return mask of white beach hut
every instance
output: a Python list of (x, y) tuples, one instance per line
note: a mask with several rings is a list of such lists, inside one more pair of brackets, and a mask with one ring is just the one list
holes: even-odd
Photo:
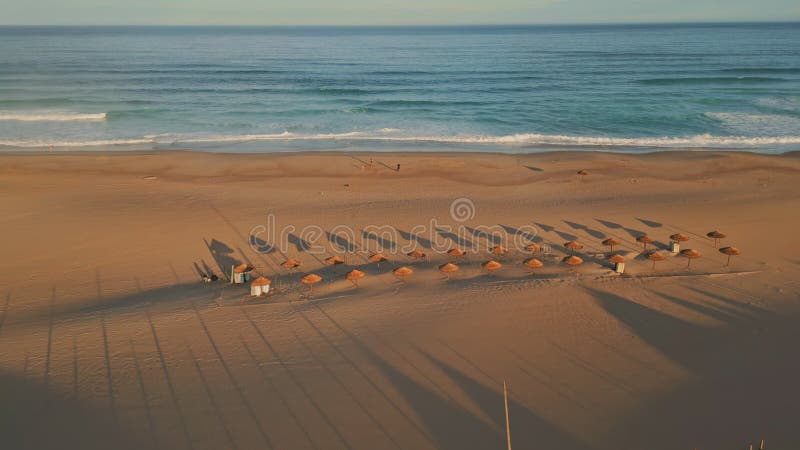
[(243, 284), (250, 280), (250, 272), (255, 269), (253, 266), (246, 264), (241, 264), (237, 266), (231, 268), (231, 283), (238, 284)]
[(265, 295), (270, 291), (271, 280), (262, 276), (260, 276), (251, 282), (251, 296), (256, 296)]

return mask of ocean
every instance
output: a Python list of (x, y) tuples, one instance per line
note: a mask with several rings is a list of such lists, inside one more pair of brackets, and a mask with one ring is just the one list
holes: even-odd
[(184, 149), (227, 152), (254, 152), (351, 149), (445, 151), (453, 149), (529, 152), (559, 149), (641, 151), (685, 149), (726, 149), (773, 153), (800, 149), (800, 23), (765, 24), (695, 24), (559, 26), (360, 27), (0, 27), (0, 149), (105, 150), (150, 149)]

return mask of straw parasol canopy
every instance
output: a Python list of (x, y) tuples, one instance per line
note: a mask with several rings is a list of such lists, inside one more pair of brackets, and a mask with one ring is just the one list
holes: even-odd
[(576, 266), (581, 264), (584, 262), (582, 258), (572, 255), (574, 256), (568, 256), (562, 259), (562, 262), (570, 266)]
[(686, 257), (688, 260), (687, 267), (689, 267), (691, 262), (691, 260), (698, 258), (702, 256), (700, 252), (694, 249), (685, 249), (680, 252), (681, 256)]
[(282, 263), (281, 262), (281, 266), (287, 269), (292, 270), (300, 266), (301, 264), (298, 260), (290, 258)]
[(714, 239), (715, 247), (715, 248), (718, 246), (719, 240), (726, 238), (726, 235), (716, 230), (715, 230), (708, 233), (707, 232), (707, 237)]
[(647, 249), (647, 245), (653, 242), (655, 240), (647, 235), (643, 235), (636, 238), (636, 241), (643, 244), (643, 249), (645, 250)]
[(346, 274), (346, 279), (350, 281), (354, 284), (354, 286), (358, 287), (358, 281), (365, 276), (365, 273), (359, 270), (355, 269)]
[(407, 257), (408, 256), (415, 259), (422, 259), (426, 257), (426, 254), (421, 251), (417, 250), (407, 253)]
[(271, 285), (272, 281), (269, 279), (262, 276), (259, 276), (259, 277), (252, 281), (251, 284), (253, 286), (264, 286)]
[(316, 274), (312, 273), (303, 276), (300, 281), (304, 284), (309, 285), (310, 289), (310, 292), (313, 292), (313, 285), (318, 283), (322, 281), (322, 277)]
[(403, 281), (405, 281), (405, 277), (410, 275), (414, 273), (413, 269), (410, 269), (412, 268), (405, 266), (403, 266), (393, 270), (393, 274), (399, 278)]
[(684, 235), (680, 233), (677, 233), (670, 236), (669, 237), (671, 241), (678, 242), (685, 242), (689, 240), (689, 237)]
[(665, 256), (658, 252), (652, 252), (648, 254), (647, 253), (647, 258), (652, 261), (653, 261), (653, 270), (655, 270), (656, 264), (656, 262), (665, 260), (666, 258)]
[(376, 253), (368, 257), (368, 261), (377, 263), (378, 267), (380, 267), (380, 263), (383, 262), (387, 261), (387, 260), (386, 256), (381, 253)]
[(577, 172), (577, 173), (582, 180), (585, 176), (590, 175), (590, 172), (588, 170), (582, 169)]
[(447, 255), (459, 257), (467, 255), (466, 254), (466, 252), (458, 248), (453, 248), (447, 251)]
[(523, 263), (525, 266), (531, 269), (531, 273), (535, 273), (535, 269), (543, 267), (543, 262), (535, 258), (529, 258), (525, 260), (524, 259)]
[(500, 245), (490, 248), (490, 252), (495, 255), (504, 255), (509, 251), (504, 247)]
[(583, 245), (575, 241), (569, 241), (564, 244), (564, 247), (568, 249), (573, 251), (575, 250), (579, 250), (583, 248)]
[(530, 243), (524, 247), (525, 250), (529, 252), (540, 252), (541, 250), (541, 246), (535, 243)]
[(343, 264), (345, 262), (341, 257), (337, 256), (332, 256), (326, 259), (325, 258), (325, 263), (332, 266), (335, 265)]
[(450, 275), (451, 274), (457, 272), (460, 268), (458, 265), (451, 263), (446, 263), (439, 266), (438, 269), (447, 276), (448, 280)]
[(625, 258), (623, 255), (619, 254), (614, 254), (608, 257), (608, 261), (615, 264), (625, 262)]
[(609, 238), (601, 242), (605, 246), (606, 246), (610, 247), (610, 251), (613, 252), (613, 247), (621, 244), (621, 241), (615, 238)]
[(243, 263), (233, 268), (233, 272), (236, 273), (244, 273), (252, 271), (255, 268), (251, 265)]
[(738, 248), (734, 247), (724, 247), (718, 250), (729, 257), (728, 258), (726, 265), (730, 265), (731, 257), (733, 256), (737, 256), (741, 254), (741, 252)]
[(502, 268), (502, 264), (498, 262), (493, 260), (488, 261), (481, 264), (482, 268), (483, 268), (489, 272), (493, 272)]

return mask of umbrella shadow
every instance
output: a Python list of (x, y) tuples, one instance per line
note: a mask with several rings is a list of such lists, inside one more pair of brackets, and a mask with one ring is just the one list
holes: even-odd
[(549, 225), (544, 224), (536, 222), (534, 222), (535, 225), (540, 228), (546, 232), (550, 232), (554, 231), (555, 228)]
[(542, 172), (545, 170), (541, 168), (533, 166), (525, 165), (524, 166), (522, 166), (531, 171), (538, 172)]
[(295, 249), (299, 252), (308, 252), (312, 248), (312, 244), (300, 237), (292, 233), (288, 233), (287, 237), (287, 241), (291, 244), (295, 246)]
[(361, 234), (364, 239), (368, 239), (374, 241), (378, 246), (378, 251), (388, 250), (393, 251), (397, 248), (397, 243), (391, 239), (387, 239), (376, 234), (368, 231), (362, 230)]
[(595, 218), (594, 220), (596, 221), (607, 228), (612, 229), (623, 229), (622, 225), (615, 222), (613, 222), (601, 219)]
[(465, 229), (471, 233), (476, 239), (484, 239), (491, 246), (500, 245), (503, 241), (502, 237), (495, 234), (492, 234), (477, 228), (467, 226)]
[(442, 237), (454, 243), (459, 247), (463, 249), (469, 249), (473, 248), (473, 242), (467, 239), (463, 236), (459, 236), (458, 234), (448, 231), (446, 231), (440, 228), (436, 228), (436, 232)]
[(542, 241), (541, 237), (536, 236), (536, 234), (523, 231), (517, 228), (501, 224), (500, 226), (509, 234), (513, 236), (519, 236), (527, 241), (532, 242), (540, 242)]
[(397, 230), (401, 238), (409, 242), (415, 242), (419, 245), (426, 249), (433, 249), (433, 244), (429, 239), (401, 230)]
[(591, 236), (598, 239), (603, 239), (607, 236), (605, 234), (598, 230), (591, 229), (586, 225), (581, 224), (565, 220), (562, 221), (572, 228), (576, 230), (582, 230)]
[(349, 240), (339, 235), (331, 233), (330, 231), (326, 231), (326, 236), (328, 240), (332, 245), (336, 249), (343, 252), (355, 252), (356, 248), (355, 244)]
[(253, 250), (259, 253), (264, 254), (270, 254), (275, 252), (276, 250), (275, 246), (274, 246), (263, 239), (255, 235), (251, 234), (248, 238), (249, 244)]
[(209, 243), (204, 237), (204, 241), (213, 259), (219, 268), (220, 272), (225, 275), (230, 276), (231, 268), (240, 264), (241, 264), (241, 261), (233, 256), (234, 252), (233, 248), (222, 242), (215, 239), (213, 239)]
[(664, 227), (662, 223), (637, 217), (636, 220), (637, 220), (643, 224), (651, 228), (659, 228)]

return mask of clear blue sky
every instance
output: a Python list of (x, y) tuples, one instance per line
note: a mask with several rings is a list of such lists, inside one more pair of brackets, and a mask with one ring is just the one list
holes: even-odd
[(800, 0), (0, 0), (0, 24), (144, 24), (148, 25), (171, 24), (196, 25), (205, 24), (228, 25), (354, 25), (556, 23), (683, 22), (690, 21), (800, 21)]

